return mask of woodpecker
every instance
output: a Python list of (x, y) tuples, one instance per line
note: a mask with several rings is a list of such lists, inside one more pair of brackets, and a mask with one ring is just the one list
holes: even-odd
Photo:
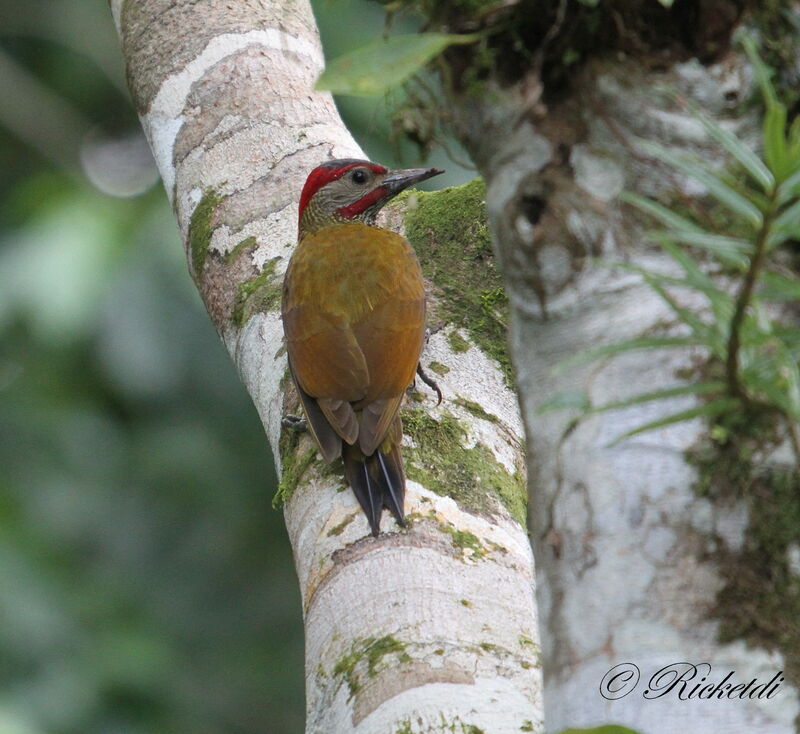
[(288, 265), (283, 286), (281, 310), (290, 371), (302, 403), (309, 430), (327, 463), (342, 456), (345, 476), (367, 518), (373, 535), (378, 537), (383, 507), (388, 508), (400, 525), (404, 525), (405, 477), (401, 453), (402, 427), (399, 410), (405, 391), (413, 380), (424, 341), (426, 306), (422, 273), (413, 248), (402, 235), (375, 226), (376, 215), (389, 200), (409, 186), (444, 172), (436, 168), (393, 170), (367, 160), (339, 159), (322, 163), (310, 173), (300, 195), (298, 245)]

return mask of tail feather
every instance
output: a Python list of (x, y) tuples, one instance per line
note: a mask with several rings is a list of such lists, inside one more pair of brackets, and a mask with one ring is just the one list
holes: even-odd
[(343, 445), (343, 459), (346, 478), (367, 518), (373, 535), (377, 537), (380, 532), (380, 521), (384, 506), (389, 509), (400, 525), (405, 525), (403, 508), (405, 489), (405, 479), (399, 446), (394, 446), (388, 454), (378, 450), (370, 456), (364, 456), (356, 446)]
[(405, 527), (404, 510), (405, 478), (399, 447), (395, 446), (388, 455), (378, 451), (374, 454), (381, 468), (384, 481), (383, 506), (387, 507), (400, 525)]

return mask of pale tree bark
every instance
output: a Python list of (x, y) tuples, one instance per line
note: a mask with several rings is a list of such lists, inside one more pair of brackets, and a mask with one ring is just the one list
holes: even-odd
[[(323, 467), (308, 438), (281, 434), (281, 416), (299, 409), (287, 377), (279, 313), (280, 285), (296, 236), (297, 200), (306, 174), (323, 159), (364, 155), (341, 122), (330, 95), (313, 91), (324, 61), (308, 2), (153, 0), (112, 0), (133, 98), (152, 147), (185, 244), (189, 267), (210, 315), (259, 411), (288, 497), (284, 510), (300, 583), (306, 634), (307, 733), (513, 732), (538, 729), (541, 719), (537, 624), (533, 598), (533, 564), (525, 526), (521, 426), (514, 397), (498, 364), (472, 343), (468, 332), (456, 332), (441, 318), (423, 354), (423, 364), (438, 363), (445, 400), (438, 409), (431, 397), (406, 409), (409, 529), (401, 530), (386, 516), (381, 537), (373, 539), (350, 491), (345, 491), (341, 472)], [(436, 446), (420, 446), (428, 438)]]
[[(509, 69), (485, 73), (478, 84), (458, 86), (458, 76), (472, 62), (460, 48), (449, 57), (453, 125), (487, 181), (487, 208), (512, 307), (510, 335), (527, 441), (533, 542), (537, 566), (547, 731), (614, 722), (648, 733), (794, 732), (800, 707), (794, 623), (759, 618), (764, 582), (757, 574), (797, 573), (791, 545), (756, 572), (749, 562), (759, 535), (775, 532), (752, 519), (759, 504), (778, 501), (762, 481), (775, 468), (796, 477), (798, 469), (783, 422), (756, 449), (745, 484), (753, 490), (703, 495), (696, 489), (702, 480), (691, 450), (708, 443), (709, 426), (697, 418), (609, 445), (626, 431), (697, 404), (688, 396), (594, 415), (572, 426), (573, 413), (539, 413), (543, 401), (562, 390), (586, 390), (598, 406), (681, 383), (707, 355), (689, 350), (644, 350), (560, 372), (552, 368), (587, 349), (637, 336), (669, 332), (675, 316), (641, 277), (591, 261), (595, 256), (677, 274), (675, 264), (645, 237), (642, 217), (617, 199), (623, 189), (679, 202), (696, 211), (708, 205), (707, 192), (636, 149), (638, 140), (656, 140), (680, 152), (692, 152), (712, 164), (723, 164), (720, 150), (701, 125), (690, 103), (755, 145), (759, 134), (758, 110), (743, 104), (755, 85), (743, 54), (725, 49), (733, 23), (727, 24), (712, 63), (702, 63), (685, 50), (672, 56), (662, 49), (658, 65), (637, 56), (606, 51), (572, 71), (559, 97), (543, 98), (541, 66), (534, 61), (509, 84)], [(731, 684), (781, 682), (777, 694), (771, 697), (680, 700), (681, 686), (660, 697), (674, 677), (650, 680), (658, 670), (682, 662), (705, 664), (682, 690), (720, 681), (732, 670)], [(607, 672), (620, 663), (640, 680), (604, 680), (628, 695), (611, 701), (599, 693)], [(771, 614), (792, 606), (792, 596), (776, 597)], [(701, 312), (705, 304), (678, 291), (678, 299)], [(739, 464), (721, 479), (739, 487)], [(788, 22), (779, 16), (790, 4), (773, 4), (776, 24)], [(684, 28), (687, 35), (709, 30), (702, 24)], [(553, 22), (559, 24), (558, 3), (550, 3)], [(739, 588), (733, 611), (726, 595)], [(619, 26), (631, 20), (619, 13)], [(713, 27), (721, 16), (705, 19)]]

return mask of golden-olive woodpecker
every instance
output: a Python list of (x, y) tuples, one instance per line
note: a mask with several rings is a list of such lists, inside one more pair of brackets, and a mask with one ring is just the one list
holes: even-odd
[(393, 171), (367, 160), (341, 159), (324, 162), (310, 173), (300, 196), (298, 245), (288, 266), (283, 285), (282, 314), (290, 370), (302, 402), (308, 426), (326, 462), (342, 456), (346, 478), (368, 519), (373, 535), (379, 535), (382, 510), (387, 507), (400, 524), (404, 524), (405, 477), (400, 449), (402, 430), (399, 410), (405, 391), (414, 378), (424, 340), (426, 304), (422, 274), (412, 246), (399, 234), (374, 226), (376, 215), (386, 202), (410, 185), (443, 172), (436, 168)]

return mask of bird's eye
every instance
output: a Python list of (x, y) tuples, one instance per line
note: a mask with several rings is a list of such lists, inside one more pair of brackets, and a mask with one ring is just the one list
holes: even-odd
[(352, 181), (357, 184), (362, 184), (366, 183), (367, 179), (367, 175), (365, 171), (359, 169), (354, 171), (351, 176)]

